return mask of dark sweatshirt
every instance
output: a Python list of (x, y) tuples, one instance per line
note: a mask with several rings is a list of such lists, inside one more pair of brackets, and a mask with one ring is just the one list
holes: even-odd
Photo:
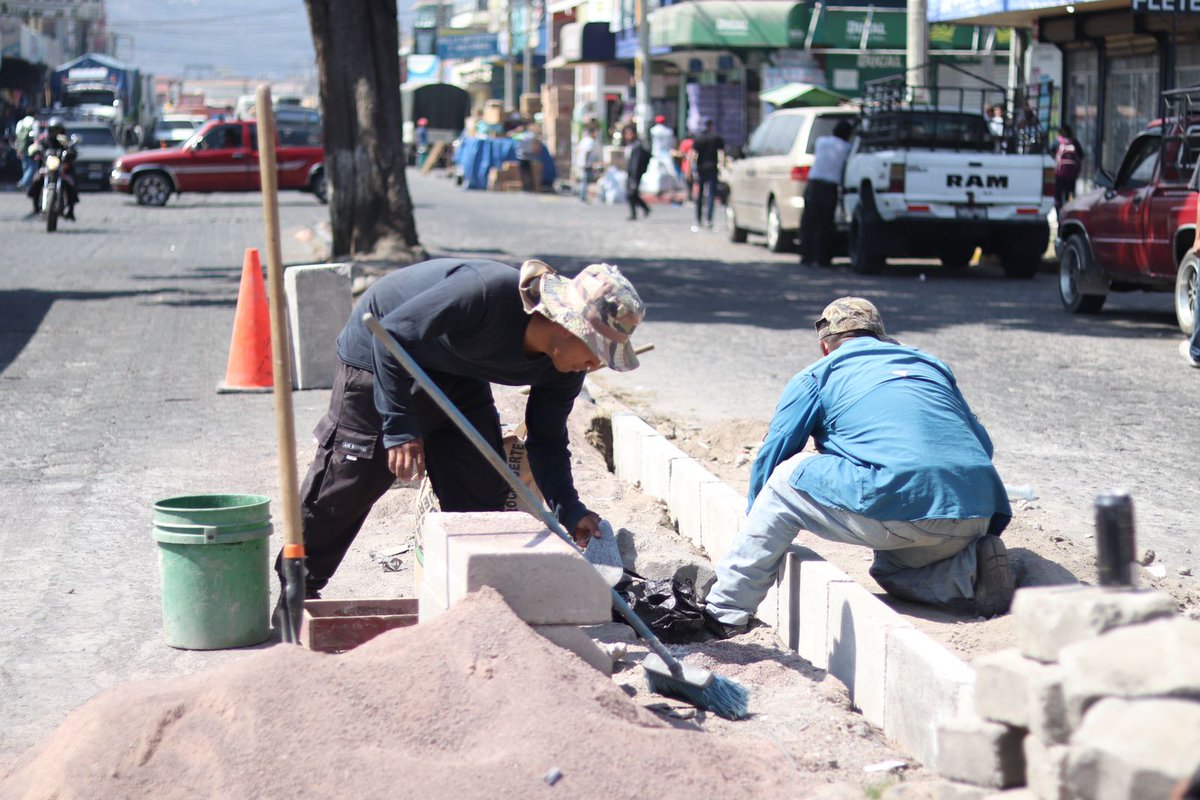
[(527, 447), (532, 474), (551, 508), (561, 506), (560, 521), (570, 531), (586, 511), (573, 485), (566, 422), (586, 374), (558, 372), (548, 355), (529, 356), (524, 350), (524, 336), (530, 318), (523, 308), (518, 289), (518, 270), (499, 261), (438, 259), (406, 267), (381, 278), (364, 293), (337, 341), (339, 359), (348, 365), (373, 372), (375, 379), (375, 404), (383, 420), (383, 445), (389, 448), (422, 436), (410, 408), (413, 379), (361, 322), (362, 314), (371, 312), (436, 383), (438, 373), (477, 379), (503, 385), (532, 387), (526, 407)]

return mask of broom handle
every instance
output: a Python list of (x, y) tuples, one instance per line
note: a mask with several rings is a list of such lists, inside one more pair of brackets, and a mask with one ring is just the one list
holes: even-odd
[[(372, 314), (366, 313), (362, 318), (364, 323), (440, 408), (456, 425), (494, 469), (505, 479), (521, 501), (536, 513), (551, 531), (575, 548), (575, 542), (562, 525), (512, 472), (474, 427)], [(682, 678), (682, 666), (614, 588), (610, 587), (613, 603), (621, 615), (662, 659), (676, 678)]]

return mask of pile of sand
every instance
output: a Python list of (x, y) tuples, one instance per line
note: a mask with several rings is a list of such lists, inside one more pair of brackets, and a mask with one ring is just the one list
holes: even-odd
[[(700, 733), (674, 729), (633, 703), (617, 686), (528, 629), (494, 591), (484, 590), (431, 623), (390, 632), (345, 655), (330, 656), (282, 645), (216, 669), (175, 681), (120, 685), (79, 708), (45, 741), (24, 755), (0, 784), (0, 796), (7, 798), (277, 797), (438, 798), (555, 796), (588, 798), (787, 797), (805, 796), (804, 779), (741, 745)], [(562, 778), (551, 787), (544, 779), (551, 767), (561, 770)]]

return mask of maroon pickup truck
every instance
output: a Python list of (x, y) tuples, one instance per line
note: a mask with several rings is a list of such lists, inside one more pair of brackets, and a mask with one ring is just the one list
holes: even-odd
[[(256, 124), (252, 121), (215, 121), (207, 123), (179, 148), (144, 151), (123, 156), (114, 163), (110, 180), (114, 190), (133, 194), (140, 205), (163, 206), (172, 193), (260, 191), (261, 187)], [(312, 192), (321, 203), (326, 202), (327, 196), (324, 168), (324, 148), (318, 145), (283, 146), (277, 148), (278, 188)]]
[(1177, 322), (1186, 335), (1191, 333), (1196, 295), (1198, 257), (1196, 251), (1197, 193), (1189, 189), (1200, 152), (1200, 119), (1192, 119), (1186, 127), (1176, 120), (1154, 121), (1132, 141), (1116, 175), (1100, 170), (1097, 190), (1064, 206), (1056, 243), (1060, 264), (1059, 295), (1065, 308), (1072, 313), (1099, 313), (1110, 291), (1174, 291)]

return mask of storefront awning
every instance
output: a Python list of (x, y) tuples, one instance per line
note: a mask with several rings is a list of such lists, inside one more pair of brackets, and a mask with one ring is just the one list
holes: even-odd
[(1116, 9), (1131, 10), (1131, 0), (929, 0), (928, 17), (931, 22), (954, 22), (1001, 27), (1032, 28), (1040, 18)]
[(577, 64), (609, 62), (615, 60), (615, 34), (611, 31), (609, 22), (566, 23), (560, 31), (558, 55), (545, 65), (549, 68), (561, 68)]
[(771, 49), (803, 46), (808, 31), (809, 11), (807, 4), (774, 0), (757, 0), (753, 2), (739, 2), (735, 0), (694, 0), (655, 9), (650, 16), (651, 48), (728, 49)]
[(835, 106), (841, 102), (850, 100), (849, 96), (824, 88), (805, 83), (790, 83), (759, 93), (759, 99), (778, 108), (805, 106)]

